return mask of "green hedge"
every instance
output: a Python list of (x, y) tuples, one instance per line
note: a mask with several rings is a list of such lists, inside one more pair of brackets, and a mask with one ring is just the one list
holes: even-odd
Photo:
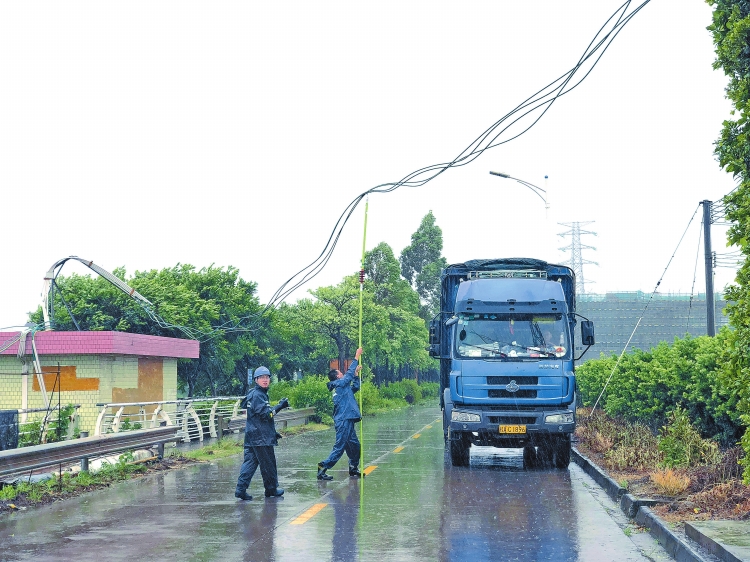
[(676, 338), (672, 344), (663, 342), (648, 352), (637, 350), (624, 355), (617, 369), (613, 372), (617, 360), (616, 356), (587, 361), (576, 369), (580, 397), (584, 406), (593, 406), (609, 378), (609, 383), (598, 405), (611, 416), (647, 424), (655, 431), (666, 424), (669, 417), (678, 408), (684, 409), (692, 423), (703, 437), (715, 438), (725, 445), (735, 445), (745, 431), (736, 407), (737, 399), (736, 394), (728, 391), (721, 383), (722, 355), (727, 334), (725, 330), (715, 337)]
[[(362, 409), (365, 414), (380, 411), (401, 408), (409, 405), (438, 399), (438, 383), (425, 383), (419, 384), (415, 381), (410, 379), (404, 380), (384, 385), (379, 387), (368, 381), (364, 382), (360, 391), (362, 395)], [(298, 381), (280, 381), (272, 384), (269, 389), (269, 399), (273, 405), (285, 396), (289, 399), (291, 407), (296, 409), (311, 407), (315, 407), (319, 418), (324, 423), (331, 423), (333, 412), (333, 404), (330, 392), (327, 387), (328, 380), (326, 376), (318, 375), (309, 375)], [(358, 402), (360, 397), (356, 394)]]

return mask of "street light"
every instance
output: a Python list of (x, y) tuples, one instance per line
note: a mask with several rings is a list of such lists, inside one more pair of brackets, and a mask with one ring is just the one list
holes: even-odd
[(546, 211), (550, 210), (549, 209), (549, 205), (546, 198), (546, 190), (539, 187), (535, 185), (520, 179), (512, 177), (507, 174), (501, 172), (491, 171), (489, 172), (491, 175), (498, 176), (504, 178), (513, 180), (527, 187), (539, 197), (544, 202)]

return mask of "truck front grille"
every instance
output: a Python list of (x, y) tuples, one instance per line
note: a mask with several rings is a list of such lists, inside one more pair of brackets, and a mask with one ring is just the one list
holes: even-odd
[(488, 416), (489, 423), (496, 424), (530, 425), (536, 424), (537, 417), (517, 416)]
[(510, 392), (504, 389), (489, 389), (488, 392), (488, 397), (491, 398), (537, 398), (537, 390), (526, 390), (522, 389), (515, 392)]

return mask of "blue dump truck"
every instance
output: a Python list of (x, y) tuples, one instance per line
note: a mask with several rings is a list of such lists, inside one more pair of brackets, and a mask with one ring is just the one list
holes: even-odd
[[(576, 383), (574, 365), (594, 342), (594, 323), (575, 313), (575, 276), (570, 268), (527, 257), (489, 260), (474, 260), (448, 266), (441, 274), (441, 311), (430, 323), (430, 355), (440, 359), (441, 398), (444, 434), (453, 466), (469, 466), (470, 445), (522, 448), (525, 467), (546, 466), (566, 468), (570, 461), (571, 437), (575, 429)], [(575, 358), (574, 337), (578, 323), (576, 317), (580, 317), (581, 354)]]

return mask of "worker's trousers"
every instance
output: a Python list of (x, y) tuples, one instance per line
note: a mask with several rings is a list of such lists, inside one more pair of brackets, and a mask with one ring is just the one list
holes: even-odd
[(244, 459), (241, 467), (236, 489), (238, 493), (245, 492), (249, 486), (252, 478), (259, 466), (265, 490), (275, 492), (278, 486), (277, 468), (275, 454), (273, 446), (252, 446), (244, 445)]

